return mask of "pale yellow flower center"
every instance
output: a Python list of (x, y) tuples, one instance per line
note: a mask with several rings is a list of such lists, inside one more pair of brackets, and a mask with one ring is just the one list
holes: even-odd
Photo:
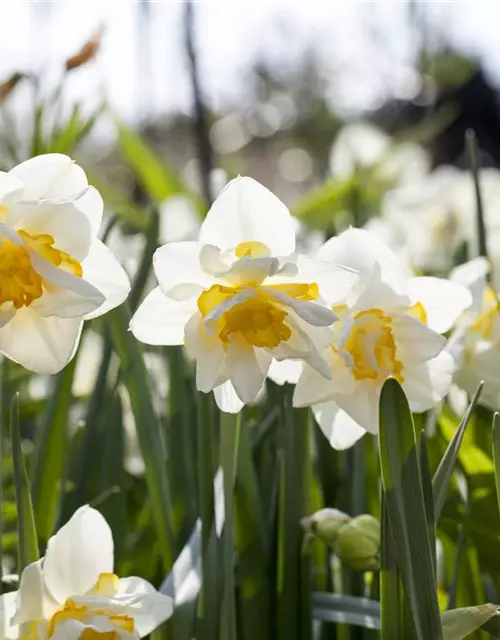
[(493, 336), (493, 332), (496, 318), (498, 313), (498, 302), (497, 297), (493, 289), (489, 286), (485, 289), (484, 297), (483, 310), (472, 324), (471, 329), (477, 332), (486, 340), (491, 340)]
[[(37, 299), (43, 295), (43, 289), (51, 287), (33, 268), (28, 250), (24, 247), (13, 243), (4, 238), (0, 247), (0, 304), (11, 302), (16, 309), (29, 306)], [(54, 238), (48, 234), (41, 234), (33, 235), (22, 230), (18, 230), (19, 235), (30, 249), (35, 251), (52, 264), (76, 276), (81, 277), (83, 272), (80, 263), (68, 254), (54, 247)]]
[[(134, 618), (124, 615), (110, 615), (109, 611), (99, 609), (90, 607), (84, 604), (79, 604), (72, 599), (68, 599), (62, 608), (55, 612), (49, 621), (49, 625), (47, 638), (50, 639), (56, 631), (57, 625), (72, 620), (90, 624), (92, 623), (92, 619), (98, 616), (105, 616), (113, 626), (128, 632), (133, 632), (135, 628)], [(98, 595), (110, 597), (116, 594), (119, 584), (119, 580), (117, 576), (113, 574), (104, 573), (100, 575), (96, 584), (88, 593), (88, 595)], [(84, 629), (79, 640), (118, 640), (118, 632), (114, 630), (108, 631), (99, 631), (89, 626)]]
[[(265, 289), (259, 286), (252, 287), (254, 295), (248, 299), (237, 304), (223, 314), (217, 321), (217, 334), (226, 350), (229, 343), (235, 341), (241, 341), (255, 347), (275, 348), (281, 343), (289, 340), (292, 333), (290, 326), (285, 322), (288, 314), (272, 296), (273, 291), (282, 293), (296, 300), (309, 301), (317, 299), (319, 293), (317, 284), (290, 283), (292, 284), (267, 285)], [(233, 297), (247, 288), (241, 285), (235, 286), (215, 284), (199, 295), (197, 303), (200, 313), (204, 317), (225, 300)], [(235, 252), (238, 257), (243, 257), (249, 255), (253, 257), (267, 255), (269, 250), (264, 244), (257, 242), (249, 242), (238, 245)]]

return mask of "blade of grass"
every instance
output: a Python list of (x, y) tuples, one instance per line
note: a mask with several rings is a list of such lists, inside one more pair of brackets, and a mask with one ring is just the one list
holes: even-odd
[(434, 521), (438, 524), (442, 509), (444, 505), (449, 484), (456, 462), (465, 431), (479, 399), (483, 386), (482, 382), (478, 387), (467, 410), (464, 415), (453, 437), (450, 441), (446, 450), (433, 477), (432, 485), (434, 504)]
[(410, 605), (418, 640), (441, 640), (442, 636), (432, 549), (427, 519), (413, 422), (407, 399), (401, 386), (395, 379), (389, 379), (384, 383), (380, 400), (380, 427), (379, 438), (381, 473), (388, 515), (393, 535), (394, 546), (403, 582), (405, 592)]
[(19, 396), (17, 393), (12, 401), (10, 426), (14, 476), (14, 481), (17, 512), (18, 548), (18, 570), (19, 574), (29, 564), (39, 559), (38, 541), (32, 504), (28, 477), (21, 445), (19, 413)]

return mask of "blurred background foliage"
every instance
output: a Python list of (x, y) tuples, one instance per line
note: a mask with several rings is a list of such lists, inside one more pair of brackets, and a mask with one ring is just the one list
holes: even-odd
[[(46, 69), (33, 74), (9, 59), (10, 70), (0, 87), (0, 166), (5, 169), (37, 153), (58, 152), (74, 156), (104, 197), (107, 216), (102, 234), (132, 276), (133, 291), (128, 304), (87, 326), (76, 360), (52, 380), (33, 375), (3, 360), (1, 394), (3, 414), (2, 465), (3, 489), (1, 544), (4, 591), (16, 587), (16, 511), (8, 430), (10, 410), (16, 392), (20, 394), (20, 427), (41, 551), (53, 531), (82, 503), (99, 507), (114, 531), (117, 574), (138, 574), (160, 585), (189, 539), (200, 513), (211, 514), (212, 482), (220, 456), (238, 452), (235, 474), (234, 531), (237, 561), (235, 609), (224, 600), (222, 619), (217, 613), (224, 581), (233, 568), (224, 560), (215, 522), (203, 532), (203, 560), (189, 559), (190, 568), (202, 562), (208, 585), (196, 605), (187, 597), (166, 630), (176, 638), (190, 637), (197, 619), (197, 637), (216, 637), (225, 612), (235, 611), (242, 638), (306, 638), (310, 612), (309, 589), (326, 594), (378, 597), (378, 579), (342, 565), (329, 547), (316, 538), (307, 554), (302, 553), (301, 518), (323, 507), (334, 506), (354, 516), (365, 513), (381, 518), (377, 445), (369, 435), (347, 452), (333, 452), (307, 411), (292, 411), (290, 388), (269, 383), (267, 397), (260, 406), (244, 408), (236, 442), (228, 441), (214, 404), (195, 390), (191, 367), (179, 348), (142, 348), (127, 331), (128, 319), (151, 283), (150, 262), (155, 248), (166, 241), (194, 238), (209, 203), (228, 179), (238, 174), (255, 176), (290, 205), (306, 248), (352, 224), (362, 225), (380, 214), (384, 194), (398, 181), (398, 159), (391, 166), (353, 161), (346, 169), (331, 150), (345, 124), (354, 117), (375, 124), (390, 135), (389, 148), (416, 143), (428, 152), (431, 168), (447, 163), (465, 169), (464, 134), (471, 127), (477, 134), (483, 167), (500, 165), (500, 117), (498, 90), (479, 62), (442, 40), (428, 49), (424, 39), (430, 28), (414, 3), (408, 3), (408, 20), (417, 24), (421, 42), (414, 53), (406, 90), (353, 113), (333, 109), (328, 71), (311, 45), (284, 67), (272, 58), (253, 59), (246, 74), (246, 93), (239, 102), (215, 108), (204, 92), (203, 53), (196, 40), (196, 5), (181, 3), (182, 54), (191, 91), (191, 107), (128, 122), (107, 99), (105, 88), (92, 96), (92, 105), (69, 98), (68, 88), (94, 72), (107, 36), (106, 25), (89, 33), (87, 41), (68, 49), (66, 58), (51, 61), (60, 73), (55, 83)], [(493, 464), (490, 409), (478, 406), (468, 426), (438, 527), (438, 583), (441, 608), (500, 601), (500, 529)], [(355, 626), (365, 614), (333, 598), (313, 600), (316, 630), (324, 640), (368, 639), (375, 632)], [(417, 428), (426, 430), (430, 469), (434, 472), (456, 430), (460, 418), (446, 405), (441, 412), (416, 417)], [(148, 2), (138, 3), (136, 20), (150, 20)], [(196, 590), (184, 571), (181, 591)]]

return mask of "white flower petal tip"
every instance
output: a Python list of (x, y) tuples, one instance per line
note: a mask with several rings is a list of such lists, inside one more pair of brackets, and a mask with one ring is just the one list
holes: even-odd
[(96, 189), (88, 185), (84, 171), (69, 158), (60, 154), (47, 154), (30, 159), (0, 177), (0, 240), (4, 270), (0, 274), (0, 298), (3, 302), (0, 314), (0, 353), (37, 373), (57, 373), (71, 360), (77, 348), (83, 321), (99, 316), (123, 302), (131, 289), (128, 277), (109, 251), (97, 238), (103, 211), (103, 201)]
[(295, 235), (293, 223), (289, 211), (281, 201), (265, 187), (252, 178), (238, 177), (228, 183), (219, 195), (205, 218), (200, 231), (200, 243), (211, 244), (224, 249), (231, 249), (244, 242), (260, 242), (269, 248), (273, 256), (288, 255), (295, 251)]

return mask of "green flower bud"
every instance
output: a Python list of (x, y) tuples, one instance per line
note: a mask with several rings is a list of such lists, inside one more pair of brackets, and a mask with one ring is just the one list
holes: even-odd
[(374, 571), (380, 569), (380, 525), (377, 519), (369, 515), (365, 514), (356, 517), (339, 529), (334, 548), (335, 553), (342, 562), (353, 569), (361, 571)]
[(311, 534), (319, 538), (328, 544), (333, 546), (340, 528), (350, 521), (350, 516), (337, 509), (331, 508), (324, 508), (307, 517), (302, 519), (301, 523), (307, 534)]

